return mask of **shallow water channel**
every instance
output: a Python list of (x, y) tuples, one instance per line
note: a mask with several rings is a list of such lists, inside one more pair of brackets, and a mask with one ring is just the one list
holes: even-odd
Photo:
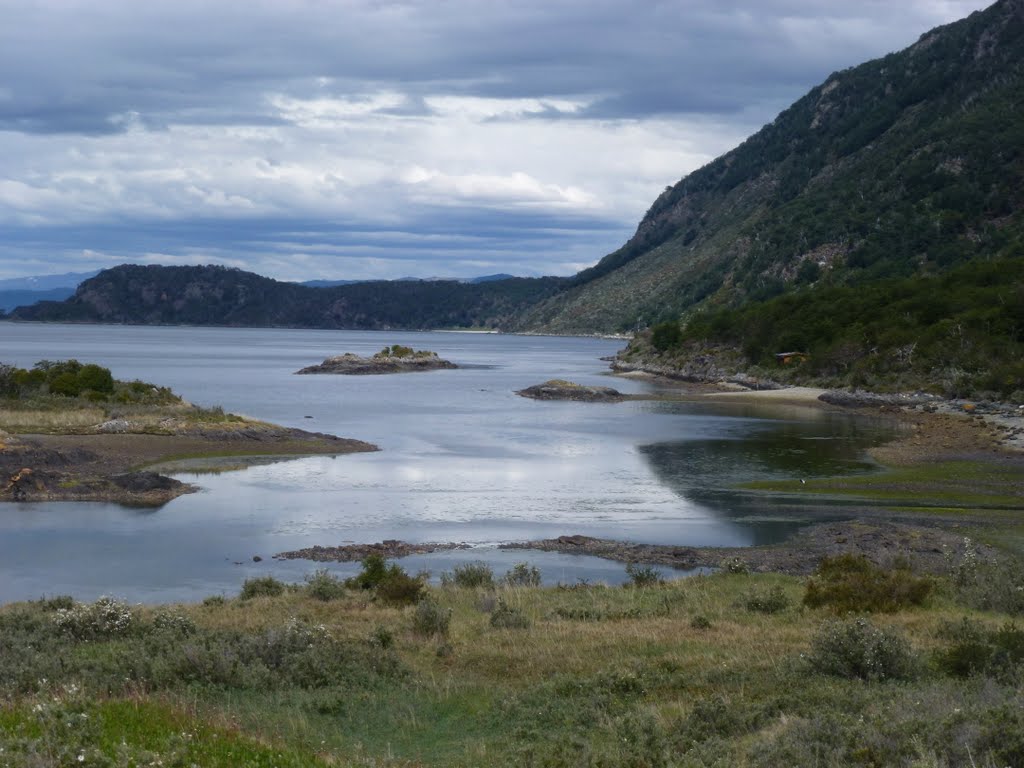
[[(296, 459), (229, 472), (177, 475), (203, 489), (152, 511), (98, 503), (0, 504), (0, 602), (66, 593), (85, 600), (109, 593), (134, 601), (165, 602), (236, 593), (245, 577), (268, 574), (296, 582), (323, 563), (272, 560), (272, 554), (301, 547), (394, 539), (467, 542), (472, 548), (403, 559), (406, 570), (439, 573), (462, 561), (484, 560), (500, 573), (525, 558), (541, 569), (546, 582), (624, 581), (623, 565), (594, 558), (497, 549), (498, 543), (573, 534), (685, 545), (742, 545), (776, 541), (829, 510), (813, 505), (797, 509), (761, 494), (738, 491), (734, 486), (750, 479), (824, 476), (873, 470), (863, 450), (891, 435), (892, 425), (805, 408), (640, 401), (610, 404), (536, 402), (515, 396), (515, 390), (553, 378), (608, 385), (633, 393), (653, 391), (657, 385), (634, 379), (609, 378), (603, 357), (615, 353), (624, 342), (597, 339), (480, 334), (52, 325), (0, 323), (0, 361), (28, 367), (38, 360), (75, 358), (109, 366), (119, 379), (139, 378), (170, 387), (191, 401), (290, 426), (366, 440), (381, 447), (380, 453)], [(457, 370), (387, 376), (295, 376), (295, 370), (341, 352), (370, 354), (393, 342), (433, 351), (464, 367)], [(343, 575), (356, 572), (357, 563), (326, 566)]]

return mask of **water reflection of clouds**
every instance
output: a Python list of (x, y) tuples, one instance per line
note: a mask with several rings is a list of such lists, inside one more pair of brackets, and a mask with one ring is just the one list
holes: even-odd
[[(310, 562), (270, 562), (270, 554), (301, 547), (398, 538), (414, 541), (463, 541), (480, 544), (577, 534), (681, 545), (744, 545), (758, 539), (759, 525), (736, 525), (727, 495), (694, 494), (694, 478), (713, 478), (721, 489), (757, 466), (768, 472), (799, 471), (785, 463), (806, 461), (803, 449), (856, 444), (858, 431), (821, 415), (814, 430), (786, 426), (793, 413), (736, 405), (629, 402), (619, 404), (539, 403), (514, 396), (516, 390), (556, 376), (590, 384), (608, 384), (600, 358), (622, 345), (599, 340), (451, 334), (378, 334), (257, 329), (94, 328), (32, 325), (7, 328), (36, 358), (76, 356), (113, 367), (119, 376), (167, 383), (188, 398), (284, 424), (368, 440), (383, 448), (379, 453), (297, 459), (219, 475), (182, 475), (204, 489), (147, 514), (108, 505), (44, 505), (28, 514), (0, 515), (0, 598), (11, 599), (64, 591), (87, 597), (108, 591), (143, 600), (192, 599), (220, 591), (235, 593), (244, 577), (271, 572), (294, 581), (315, 567)], [(433, 349), (448, 359), (501, 367), (426, 374), (418, 378), (295, 377), (292, 370), (343, 351), (375, 351), (386, 342)], [(565, 557), (557, 562), (562, 574), (621, 573), (622, 566)], [(496, 549), (471, 549), (472, 556), (502, 562)], [(646, 382), (622, 381), (617, 388), (646, 390)], [(517, 551), (516, 560), (550, 557)], [(805, 440), (816, 436), (840, 438), (816, 444)]]

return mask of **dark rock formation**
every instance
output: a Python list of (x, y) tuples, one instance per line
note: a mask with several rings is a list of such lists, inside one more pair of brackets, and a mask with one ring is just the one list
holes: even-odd
[(300, 369), (297, 374), (373, 375), (427, 371), (443, 369), (455, 369), (459, 366), (440, 358), (434, 353), (405, 356), (377, 355), (369, 358), (347, 353), (342, 355), (327, 358), (322, 363)]
[(588, 402), (619, 402), (627, 397), (614, 388), (601, 386), (587, 386), (563, 380), (550, 380), (542, 384), (532, 386), (517, 392), (519, 396), (540, 400), (564, 400)]

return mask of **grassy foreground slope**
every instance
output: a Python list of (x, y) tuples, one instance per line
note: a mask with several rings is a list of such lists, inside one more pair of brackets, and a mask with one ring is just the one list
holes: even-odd
[(1024, 612), (1018, 570), (981, 563), (969, 553), (935, 581), (899, 568), (884, 570), (852, 557), (833, 561), (808, 582), (786, 577), (745, 575), (739, 562), (717, 575), (661, 584), (646, 569), (634, 567), (632, 586), (535, 587), (528, 565), (497, 586), (485, 568), (467, 567), (442, 586), (390, 591), (391, 601), (421, 598), (415, 605), (394, 605), (381, 591), (342, 584), (322, 571), (290, 589), (268, 578), (247, 581), (239, 598), (155, 609), (132, 608), (108, 599), (81, 606), (63, 598), (11, 605), (0, 610), (0, 763), (5, 765), (402, 766), (869, 766), (1024, 765), (1024, 630), (1011, 622)]

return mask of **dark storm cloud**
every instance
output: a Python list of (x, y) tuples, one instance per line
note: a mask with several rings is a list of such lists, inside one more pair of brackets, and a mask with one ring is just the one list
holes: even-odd
[(404, 3), (108, 2), (0, 3), (5, 22), (0, 32), (0, 125), (8, 130), (94, 133), (124, 129), (123, 114), (134, 113), (154, 125), (177, 121), (240, 123), (260, 119), (266, 91), (317, 92), (316, 78), (333, 78), (331, 88), (343, 93), (389, 88), (412, 94), (442, 93), (509, 98), (594, 95), (593, 114), (638, 118), (661, 113), (736, 113), (755, 103), (791, 98), (833, 70), (908, 44), (918, 33), (954, 13), (971, 11), (978, 2), (869, 2), (838, 4), (828, 0), (685, 0), (637, 3), (596, 1), (495, 3), (459, 2)]

